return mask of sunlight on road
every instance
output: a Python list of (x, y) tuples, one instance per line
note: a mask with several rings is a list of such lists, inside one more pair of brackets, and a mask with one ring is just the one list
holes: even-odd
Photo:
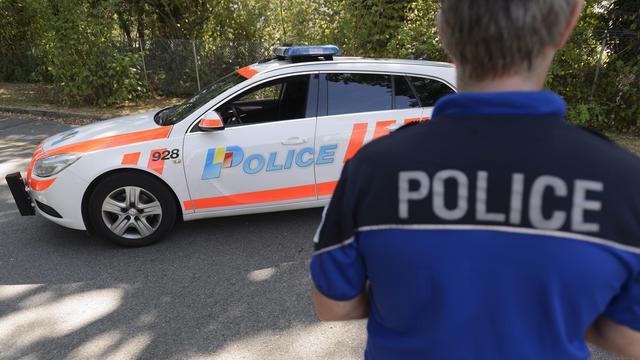
[(129, 339), (125, 339), (125, 335), (118, 331), (111, 331), (96, 336), (92, 339), (83, 344), (72, 352), (66, 359), (111, 359), (115, 360), (124, 359), (135, 359), (139, 357), (144, 349), (148, 346), (152, 339), (152, 335), (148, 333), (139, 334)]
[(23, 173), (28, 166), (31, 159), (20, 159), (16, 158), (18, 159), (13, 159), (0, 163), (0, 175), (4, 176), (5, 175), (14, 172), (23, 171)]
[[(61, 297), (51, 292), (45, 292), (29, 297), (17, 304), (18, 309), (0, 317), (0, 346), (4, 357), (15, 358), (25, 350), (51, 338), (57, 338), (66, 336), (108, 315), (114, 311), (121, 305), (124, 294), (124, 289), (110, 288), (83, 292)], [(17, 296), (42, 285), (0, 285), (0, 299), (7, 299)]]
[(248, 274), (247, 277), (250, 281), (255, 282), (260, 282), (268, 280), (276, 273), (276, 269), (272, 267), (273, 268), (269, 268), (258, 270), (253, 271)]
[(24, 284), (22, 285), (0, 285), (0, 301), (7, 301), (13, 298), (20, 296), (20, 295), (36, 289), (40, 287), (44, 286), (44, 284)]
[(364, 339), (362, 335), (365, 331), (365, 321), (357, 322), (333, 323), (319, 323), (304, 325), (299, 325), (283, 331), (266, 331), (254, 336), (244, 338), (231, 342), (212, 355), (199, 355), (194, 354), (185, 358), (200, 360), (208, 359), (217, 360), (230, 360), (293, 359), (314, 359), (339, 360), (362, 359), (364, 350)]

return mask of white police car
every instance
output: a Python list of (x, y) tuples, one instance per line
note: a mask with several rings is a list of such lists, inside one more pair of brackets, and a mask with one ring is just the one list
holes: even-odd
[(89, 229), (121, 245), (138, 246), (153, 243), (170, 231), (176, 221), (325, 206), (332, 194), (344, 163), (365, 143), (386, 134), (408, 122), (429, 120), (433, 104), (441, 97), (454, 92), (455, 68), (450, 64), (408, 60), (379, 60), (359, 58), (334, 57), (340, 51), (334, 46), (278, 47), (275, 59), (243, 68), (221, 79), (181, 105), (143, 114), (119, 118), (73, 129), (44, 140), (34, 154), (24, 182), (19, 173), (8, 175), (7, 180), (22, 215), (35, 215), (34, 206), (42, 216), (61, 225), (75, 229)]

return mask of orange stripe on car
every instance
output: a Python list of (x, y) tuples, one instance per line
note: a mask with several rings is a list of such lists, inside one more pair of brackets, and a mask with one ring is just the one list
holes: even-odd
[(30, 186), (32, 175), (33, 168), (35, 164), (36, 161), (41, 157), (43, 153), (42, 148), (42, 142), (36, 149), (33, 155), (27, 170), (27, 185), (29, 185)]
[(143, 142), (160, 139), (167, 138), (172, 130), (172, 126), (165, 126), (152, 129), (116, 135), (84, 141), (59, 147), (51, 150), (46, 153), (47, 156), (64, 153), (86, 153), (94, 151), (101, 150)]
[(200, 126), (209, 127), (222, 127), (223, 125), (223, 123), (221, 119), (201, 119), (199, 123)]
[(366, 133), (367, 133), (368, 125), (367, 123), (357, 123), (353, 125), (352, 132), (347, 149), (344, 160), (345, 163), (355, 155), (360, 148), (364, 145)]
[(30, 189), (34, 191), (41, 191), (45, 190), (51, 186), (54, 182), (56, 180), (54, 177), (53, 179), (41, 180), (31, 179), (30, 182)]
[(316, 197), (316, 184), (270, 190), (216, 197), (192, 200), (192, 205), (185, 203), (186, 210), (197, 209), (206, 209), (222, 207), (245, 205), (283, 201)]
[(336, 187), (338, 183), (337, 181), (332, 181), (334, 182), (330, 182), (320, 183), (317, 186), (318, 197), (319, 196), (332, 196), (335, 191)]
[[(165, 162), (166, 161), (162, 159), (162, 153), (166, 151), (167, 149), (166, 148), (162, 149), (156, 149), (151, 151), (149, 157), (149, 159), (147, 167), (148, 169), (154, 171), (160, 175), (164, 174), (163, 173), (164, 166)], [(154, 154), (157, 154), (161, 156), (157, 159), (159, 160), (154, 159)]]
[(209, 209), (213, 208), (246, 205), (301, 199), (315, 198), (317, 193), (318, 196), (331, 196), (334, 192), (338, 181), (329, 182), (321, 183), (314, 185), (306, 185), (294, 187), (246, 193), (224, 196), (183, 201), (183, 206), (185, 211), (189, 211), (199, 209)]
[(431, 119), (428, 117), (422, 117), (420, 118), (409, 118), (404, 120), (404, 125), (414, 122), (428, 121)]
[(376, 127), (372, 141), (379, 138), (390, 134), (390, 130), (387, 128), (389, 127), (395, 124), (396, 124), (396, 120), (390, 120), (386, 121), (380, 121), (376, 123)]
[(237, 73), (244, 77), (248, 79), (250, 79), (258, 73), (257, 71), (249, 66), (237, 70)]
[(122, 160), (121, 163), (123, 165), (135, 166), (138, 164), (140, 157), (141, 153), (139, 152), (135, 152), (133, 153), (129, 153), (124, 155)]

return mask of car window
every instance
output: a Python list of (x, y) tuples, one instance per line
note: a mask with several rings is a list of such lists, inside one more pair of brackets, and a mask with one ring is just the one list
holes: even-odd
[(423, 107), (433, 107), (440, 98), (456, 92), (451, 87), (440, 81), (432, 79), (416, 77), (411, 77), (411, 81), (420, 99), (420, 101)]
[(158, 112), (154, 117), (155, 122), (159, 125), (165, 126), (170, 125), (174, 125), (183, 120), (208, 102), (224, 92), (241, 83), (247, 80), (247, 79), (236, 72), (234, 72), (218, 80), (193, 97), (189, 99), (180, 105), (175, 106), (164, 109)]
[(391, 80), (391, 76), (387, 75), (375, 74), (332, 73), (326, 75), (327, 84), (328, 116), (334, 115), (378, 111), (391, 110), (393, 105), (393, 90)]
[(307, 101), (309, 94), (309, 75), (299, 75), (270, 81), (241, 93), (220, 106), (217, 110), (226, 126), (236, 126), (305, 118), (307, 111)]
[(240, 98), (239, 101), (256, 100), (277, 100), (279, 97), (284, 84), (284, 82), (278, 82), (278, 83), (264, 87), (261, 87), (254, 91), (251, 91), (245, 95)]
[(416, 97), (414, 92), (411, 88), (407, 80), (404, 76), (394, 76), (395, 92), (395, 109), (403, 109), (416, 108), (420, 107), (420, 103)]

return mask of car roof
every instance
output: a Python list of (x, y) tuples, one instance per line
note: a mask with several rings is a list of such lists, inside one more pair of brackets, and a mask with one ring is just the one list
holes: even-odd
[(383, 65), (419, 66), (445, 68), (455, 69), (455, 65), (449, 63), (421, 60), (399, 59), (372, 58), (356, 57), (336, 57), (332, 60), (326, 61), (317, 61), (295, 62), (284, 60), (275, 59), (262, 63), (251, 65), (251, 68), (260, 74), (267, 73), (271, 71), (287, 69), (308, 68), (311, 70), (315, 67), (320, 67), (325, 68), (328, 66), (344, 64), (360, 64)]

